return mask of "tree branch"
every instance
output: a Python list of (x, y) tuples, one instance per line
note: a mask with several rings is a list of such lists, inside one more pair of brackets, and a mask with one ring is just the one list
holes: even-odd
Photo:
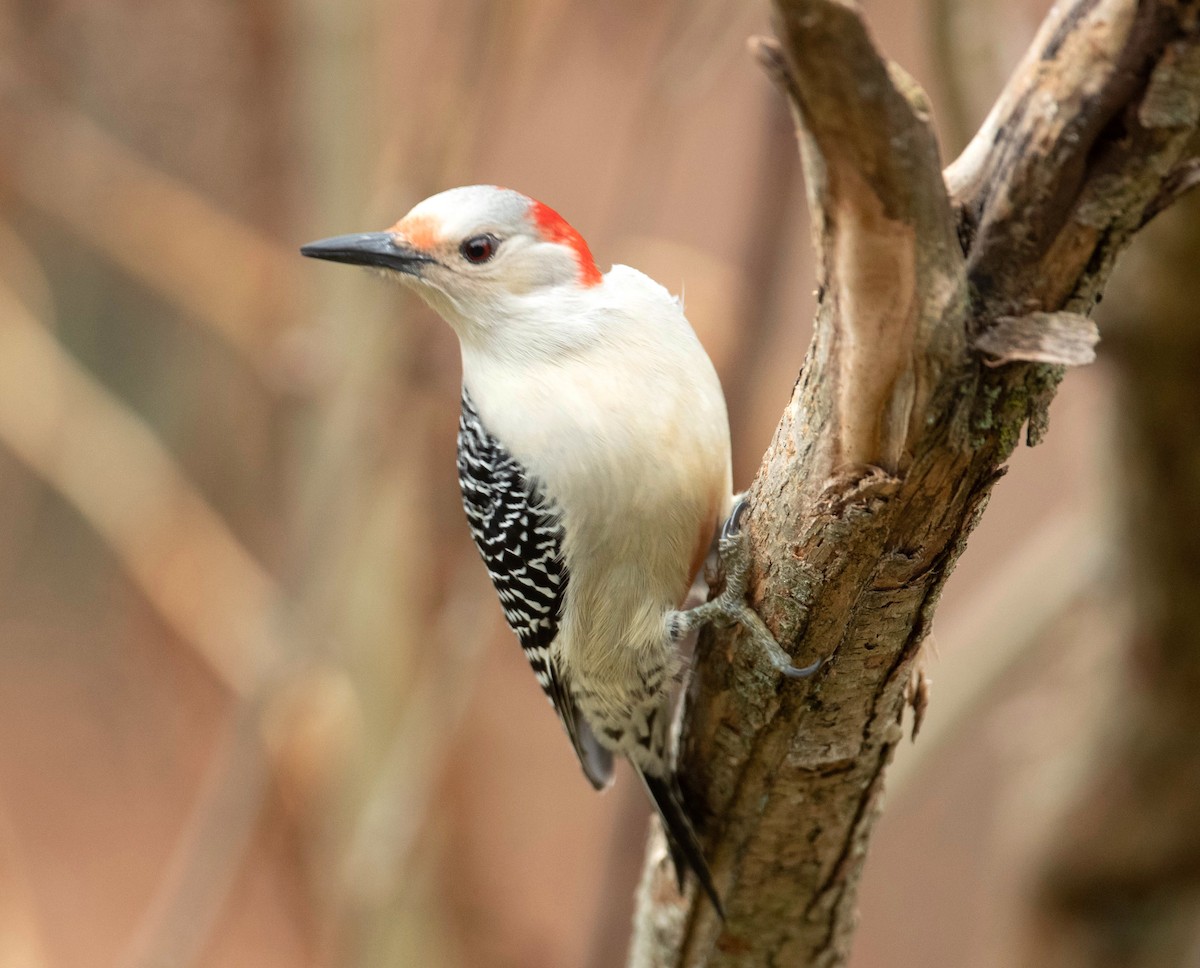
[(833, 660), (812, 682), (781, 682), (736, 645), (736, 633), (701, 640), (681, 740), (680, 765), (729, 914), (724, 925), (696, 896), (676, 897), (659, 843), (651, 844), (630, 964), (635, 966), (836, 965), (844, 962), (850, 943), (858, 878), (917, 658), (945, 581), (1026, 423), (1031, 443), (1039, 438), (1062, 367), (1017, 362), (988, 368), (969, 347), (987, 331), (989, 354), (1014, 360), (1003, 338), (1010, 331), (1028, 341), (1048, 315), (1014, 325), (1032, 313), (1088, 312), (1116, 255), (1182, 163), (1200, 104), (1196, 3), (1084, 0), (1065, 6), (1042, 31), (981, 133), (943, 179), (923, 97), (906, 75), (879, 58), (854, 5), (837, 0), (776, 0), (778, 41), (759, 41), (755, 52), (789, 95), (796, 118), (819, 258), (819, 304), (814, 342), (754, 486), (748, 526), (755, 549), (755, 606), (797, 661)]
[(214, 207), (203, 195), (159, 170), (81, 114), (32, 90), (0, 80), (0, 123), (7, 136), (0, 140), (0, 187), (55, 219), (66, 229), (215, 334), (271, 388), (297, 389), (296, 373), (289, 370), (287, 321), (296, 318), (295, 299), (310, 284), (292, 254), (244, 223)]
[(0, 279), (0, 443), (71, 504), (101, 536), (159, 617), (180, 636), (231, 692), (246, 697), (275, 671), (288, 652), (276, 629), (281, 603), (277, 584), (199, 492), (147, 425), (76, 363)]
[(997, 311), (1001, 301), (1018, 299), (1041, 310), (1090, 306), (1120, 249), (1146, 220), (1145, 216), (1175, 172), (1195, 160), (1190, 145), (1200, 113), (1200, 49), (1196, 42), (1198, 8), (1194, 2), (1096, 0), (1056, 6), (976, 137), (945, 175), (971, 241), (970, 268), (972, 285), (979, 288), (978, 308)]
[[(960, 355), (961, 328), (954, 317), (961, 311), (964, 276), (926, 104), (916, 85), (880, 60), (860, 19), (848, 6), (799, 3), (782, 7), (777, 26), (788, 46), (767, 38), (756, 39), (754, 52), (789, 97), (795, 114), (818, 262), (820, 304), (814, 364), (826, 371), (839, 397), (828, 402), (839, 423), (825, 441), (833, 447), (824, 457), (825, 472), (874, 465), (895, 472), (904, 460), (915, 415), (924, 410), (940, 368)], [(836, 335), (838, 340), (823, 344), (822, 335)]]

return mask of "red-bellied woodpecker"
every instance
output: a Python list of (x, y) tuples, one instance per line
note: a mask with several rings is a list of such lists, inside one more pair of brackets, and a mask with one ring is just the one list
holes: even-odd
[[(613, 752), (625, 756), (642, 778), (661, 817), (681, 884), (685, 863), (721, 912), (719, 897), (680, 795), (671, 762), (670, 695), (681, 665), (676, 645), (696, 625), (718, 618), (743, 623), (781, 673), (801, 678), (820, 665), (797, 669), (744, 600), (746, 562), (732, 497), (729, 432), (725, 403), (716, 372), (674, 297), (647, 276), (623, 265), (601, 274), (583, 238), (552, 209), (517, 192), (488, 185), (446, 190), (420, 203), (388, 231), (335, 237), (302, 247), (307, 256), (386, 269), (416, 290), (456, 331), (464, 365), (457, 469), (471, 531), (525, 655), (566, 729), (587, 777), (598, 790), (611, 782)], [(726, 569), (725, 593), (697, 608), (681, 610), (722, 520), (729, 520), (719, 545)]]

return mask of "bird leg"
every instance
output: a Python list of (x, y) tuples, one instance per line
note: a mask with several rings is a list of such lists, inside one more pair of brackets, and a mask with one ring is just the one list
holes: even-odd
[(677, 641), (704, 624), (715, 623), (725, 627), (739, 623), (775, 669), (787, 678), (802, 679), (812, 676), (822, 666), (824, 659), (803, 667), (794, 665), (789, 655), (778, 643), (763, 621), (746, 600), (750, 556), (746, 534), (741, 530), (740, 521), (748, 502), (743, 498), (737, 504), (724, 525), (718, 543), (718, 550), (725, 575), (725, 587), (718, 596), (694, 608), (670, 613), (666, 619), (672, 636)]

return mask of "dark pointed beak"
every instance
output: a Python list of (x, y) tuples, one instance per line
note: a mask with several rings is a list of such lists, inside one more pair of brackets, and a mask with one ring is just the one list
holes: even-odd
[(300, 250), (303, 255), (330, 261), (391, 269), (413, 275), (419, 275), (421, 266), (436, 261), (430, 256), (387, 232), (344, 235), (321, 240), (302, 246)]

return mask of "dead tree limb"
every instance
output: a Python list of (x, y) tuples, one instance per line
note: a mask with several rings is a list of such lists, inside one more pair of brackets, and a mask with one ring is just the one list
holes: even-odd
[(830, 966), (844, 963), (852, 934), (857, 883), (914, 670), (942, 588), (1022, 431), (1035, 444), (1046, 430), (1046, 410), (1064, 370), (1095, 338), (1087, 319), (1119, 250), (1182, 183), (1195, 160), (1188, 144), (1200, 114), (1200, 1), (1079, 0), (1056, 7), (975, 140), (943, 176), (924, 98), (913, 82), (877, 54), (855, 5), (841, 0), (775, 0), (776, 40), (756, 41), (755, 52), (789, 98), (795, 114), (819, 263), (819, 304), (814, 341), (751, 493), (749, 529), (755, 550), (754, 605), (797, 661), (833, 660), (811, 683), (782, 682), (737, 646), (736, 633), (701, 640), (679, 748), (681, 768), (729, 914), (723, 925), (702, 899), (676, 896), (660, 845), (651, 842), (630, 956), (632, 966)]

